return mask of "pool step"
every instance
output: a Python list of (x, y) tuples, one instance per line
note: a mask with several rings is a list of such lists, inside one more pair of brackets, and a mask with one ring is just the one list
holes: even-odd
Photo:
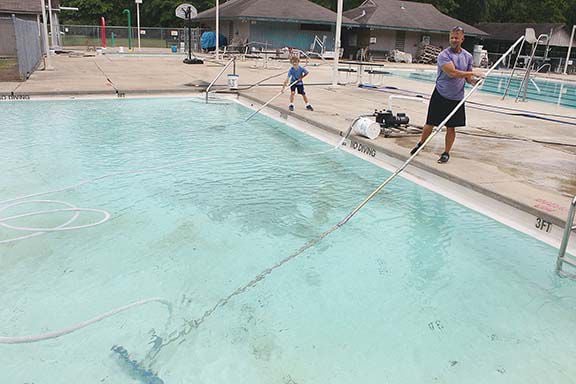
[(562, 262), (570, 265), (574, 267), (576, 267), (576, 260), (572, 260), (571, 258), (565, 256), (561, 258), (561, 260)]
[(561, 265), (559, 270), (557, 272), (560, 277), (565, 277), (576, 280), (576, 273), (570, 272), (568, 272), (564, 267), (563, 269), (563, 264), (566, 264), (575, 269), (576, 269), (576, 259), (573, 258), (568, 256), (564, 256), (564, 257), (558, 259), (558, 261)]

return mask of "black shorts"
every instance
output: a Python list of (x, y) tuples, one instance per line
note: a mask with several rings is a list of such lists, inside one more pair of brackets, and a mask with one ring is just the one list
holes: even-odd
[[(426, 124), (434, 126), (439, 126), (442, 122), (454, 109), (459, 104), (460, 100), (452, 100), (445, 98), (435, 89), (430, 99), (427, 117)], [(449, 120), (446, 124), (446, 127), (458, 127), (465, 126), (466, 124), (465, 106), (463, 104)]]
[(295, 84), (291, 86), (291, 92), (295, 92), (297, 89), (298, 94), (303, 95), (305, 95), (306, 94), (304, 90), (304, 85), (302, 84)]

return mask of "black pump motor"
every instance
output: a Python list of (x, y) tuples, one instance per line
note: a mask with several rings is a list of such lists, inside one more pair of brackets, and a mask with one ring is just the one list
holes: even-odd
[(376, 122), (379, 123), (382, 128), (396, 128), (402, 125), (409, 125), (409, 117), (404, 113), (397, 113), (395, 116), (391, 110), (382, 110), (380, 111), (376, 110), (375, 112)]

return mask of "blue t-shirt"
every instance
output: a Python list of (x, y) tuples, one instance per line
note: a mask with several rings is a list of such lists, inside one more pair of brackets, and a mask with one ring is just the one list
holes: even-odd
[(473, 59), (472, 55), (466, 50), (462, 49), (460, 53), (456, 53), (450, 47), (442, 51), (438, 56), (437, 61), (438, 73), (436, 81), (436, 88), (441, 95), (446, 98), (452, 100), (462, 100), (464, 97), (464, 88), (466, 81), (464, 78), (452, 78), (441, 69), (446, 64), (452, 62), (457, 70), (464, 71), (472, 71)]
[[(309, 73), (304, 67), (298, 66), (297, 70), (293, 67), (291, 67), (288, 73), (288, 77), (290, 78), (290, 84), (295, 83), (293, 82), (297, 80), (301, 77)], [(303, 83), (302, 81), (298, 81), (295, 85), (302, 85)]]

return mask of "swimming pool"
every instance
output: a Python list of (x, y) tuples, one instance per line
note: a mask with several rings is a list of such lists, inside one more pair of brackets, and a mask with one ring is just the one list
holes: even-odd
[[(576, 108), (576, 84), (564, 82), (538, 79), (532, 79), (529, 84), (526, 99), (546, 102), (568, 107)], [(490, 75), (485, 81), (480, 90), (485, 92), (503, 96), (509, 79), (509, 75)], [(436, 71), (407, 71), (389, 70), (392, 75), (409, 79), (427, 82), (436, 82)], [(516, 77), (512, 80), (508, 94), (509, 98), (516, 99), (522, 79)]]
[[(556, 249), (403, 179), (398, 179), (348, 224), (303, 255), (288, 262), (212, 311), (213, 306), (341, 219), (390, 173), (339, 150), (312, 156), (331, 147), (261, 115), (248, 123), (205, 129), (210, 125), (237, 121), (251, 112), (238, 104), (205, 106), (190, 99), (123, 99), (0, 103), (0, 160), (3, 165), (0, 201), (33, 192), (54, 190), (105, 175), (112, 176), (46, 197), (112, 213), (111, 220), (94, 228), (48, 234), (0, 246), (0, 319), (2, 336), (35, 334), (63, 328), (140, 299), (162, 296), (174, 304), (171, 312), (158, 302), (135, 308), (63, 337), (34, 344), (0, 345), (1, 383), (160, 383), (254, 383), (477, 383), (574, 382), (576, 284), (553, 274)], [(66, 220), (71, 213), (20, 219), (19, 225), (51, 226)], [(100, 217), (84, 212), (79, 224), (97, 221)], [(19, 235), (2, 228), (0, 240)], [(130, 357), (123, 356), (114, 346), (125, 348)], [(176, 342), (155, 349), (173, 336)]]

